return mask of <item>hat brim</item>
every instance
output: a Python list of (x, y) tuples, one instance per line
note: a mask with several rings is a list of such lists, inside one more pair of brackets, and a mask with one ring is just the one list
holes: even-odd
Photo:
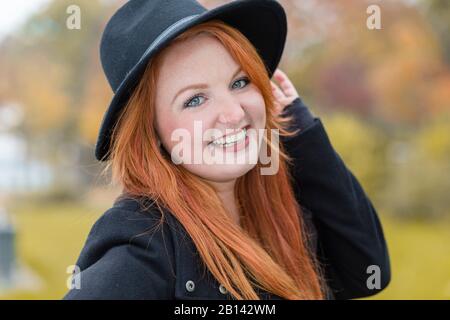
[(287, 25), (285, 11), (278, 2), (271, 0), (236, 0), (204, 12), (177, 25), (166, 33), (157, 44), (150, 45), (139, 61), (127, 75), (118, 87), (104, 116), (101, 124), (95, 148), (95, 156), (98, 161), (108, 161), (112, 132), (122, 109), (134, 90), (145, 69), (146, 65), (154, 54), (183, 32), (196, 25), (214, 19), (219, 19), (236, 28), (245, 35), (257, 50), (265, 64), (270, 78), (271, 78), (279, 63), (283, 52), (287, 33)]

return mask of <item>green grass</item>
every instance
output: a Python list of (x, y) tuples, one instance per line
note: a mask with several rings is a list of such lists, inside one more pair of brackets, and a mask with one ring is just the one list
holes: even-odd
[[(104, 209), (96, 209), (78, 205), (63, 204), (43, 205), (38, 206), (29, 204), (9, 209), (13, 212), (18, 232), (17, 245), (19, 259), (38, 274), (45, 283), (39, 291), (16, 291), (0, 297), (0, 299), (61, 299), (67, 291), (66, 282), (68, 275), (65, 268), (75, 263), (89, 231), (95, 220), (103, 213)], [(392, 269), (392, 280), (388, 288), (370, 299), (450, 299), (450, 251), (447, 247), (450, 243), (450, 222), (431, 223), (398, 221), (382, 215), (382, 221), (390, 253)]]
[(3, 299), (61, 299), (67, 291), (66, 282), (69, 275), (66, 271), (68, 266), (75, 263), (89, 231), (92, 225), (102, 212), (101, 210), (67, 204), (36, 206), (24, 205), (14, 209), (14, 217), (17, 228), (17, 244), (18, 258), (40, 276), (44, 283), (40, 291), (16, 291), (4, 296), (0, 296)]
[(399, 221), (382, 216), (382, 222), (391, 260), (391, 271), (392, 275), (391, 282), (387, 288), (369, 299), (450, 299), (450, 221), (427, 222)]

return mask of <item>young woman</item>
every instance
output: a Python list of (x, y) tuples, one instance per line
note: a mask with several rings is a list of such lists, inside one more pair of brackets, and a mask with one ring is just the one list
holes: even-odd
[[(93, 226), (76, 264), (80, 270), (73, 277), (80, 282), (66, 294), (65, 299), (342, 299), (367, 296), (379, 292), (390, 280), (389, 258), (381, 226), (375, 210), (357, 180), (333, 149), (320, 119), (313, 116), (302, 102), (295, 88), (283, 72), (276, 69), (284, 44), (286, 29), (284, 10), (275, 0), (236, 1), (209, 11), (194, 1), (135, 1), (129, 2), (115, 14), (106, 27), (102, 41), (102, 63), (115, 95), (103, 120), (96, 151), (97, 159), (108, 162), (114, 181), (123, 187), (123, 193)], [(369, 284), (373, 266), (379, 271), (375, 286)], [(261, 36), (263, 22), (272, 30)], [(273, 74), (279, 85), (270, 80)]]

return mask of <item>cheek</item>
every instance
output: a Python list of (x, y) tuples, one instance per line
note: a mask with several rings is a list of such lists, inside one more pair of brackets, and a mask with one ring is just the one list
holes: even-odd
[(173, 143), (171, 141), (172, 132), (179, 128), (181, 121), (179, 121), (179, 117), (172, 113), (167, 111), (168, 110), (164, 110), (158, 109), (156, 115), (156, 123), (155, 127), (158, 135), (160, 139), (165, 147), (171, 147)]
[(172, 136), (180, 135), (180, 133), (186, 135), (188, 131), (190, 135), (193, 132), (190, 127), (186, 127), (186, 123), (183, 123), (178, 121), (172, 117), (171, 119), (161, 124), (160, 129), (160, 138), (165, 146), (166, 146), (168, 150), (172, 149), (174, 145), (178, 143), (176, 140), (172, 140)]
[(157, 113), (157, 116), (155, 126), (156, 132), (159, 138), (162, 142), (163, 144), (167, 144), (167, 143), (170, 139), (171, 133), (173, 129), (176, 125), (171, 117), (166, 114), (164, 114), (160, 112), (161, 113)]
[(264, 100), (261, 96), (254, 98), (253, 103), (249, 103), (247, 106), (247, 112), (253, 123), (256, 128), (263, 128), (265, 127), (266, 115), (266, 110)]
[[(204, 116), (198, 113), (196, 114), (186, 112), (179, 115), (173, 115), (168, 116), (167, 120), (160, 124), (160, 137), (163, 143), (167, 148), (167, 150), (171, 150), (175, 145), (179, 145), (181, 140), (184, 147), (193, 147), (195, 137), (201, 139), (206, 129), (212, 126), (213, 122), (209, 114), (204, 115)], [(176, 137), (172, 141), (172, 133)], [(183, 136), (183, 139), (179, 138)], [(200, 144), (202, 141), (199, 141)]]

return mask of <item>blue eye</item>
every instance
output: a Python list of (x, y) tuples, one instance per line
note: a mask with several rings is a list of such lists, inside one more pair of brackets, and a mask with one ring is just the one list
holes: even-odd
[(236, 82), (235, 81), (233, 85), (236, 83), (243, 81), (247, 83), (241, 87), (245, 87), (250, 81), (247, 77), (244, 77), (240, 79), (239, 78)]
[(194, 96), (188, 99), (184, 105), (185, 108), (191, 107), (195, 107), (199, 105), (197, 104), (191, 105), (191, 102), (198, 100), (200, 98), (204, 98), (203, 96), (199, 95), (194, 95)]
[[(206, 99), (206, 98), (199, 94), (197, 94), (191, 97), (183, 104), (184, 108), (196, 107), (200, 105), (201, 104), (199, 101), (200, 98)], [(234, 89), (234, 84), (244, 81), (245, 83), (245, 84), (239, 87), (238, 88), (238, 89), (247, 86), (250, 81), (247, 77), (243, 77), (243, 78), (237, 80), (233, 83), (233, 87)], [(190, 104), (193, 102), (194, 102), (196, 101), (199, 103)]]

